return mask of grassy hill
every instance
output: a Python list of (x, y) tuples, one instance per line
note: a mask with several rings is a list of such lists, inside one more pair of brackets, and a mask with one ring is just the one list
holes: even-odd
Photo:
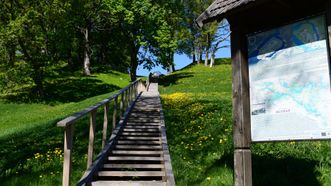
[[(129, 75), (114, 71), (109, 71), (105, 73), (97, 73), (90, 77), (82, 77), (80, 74), (64, 75), (63, 74), (50, 77), (45, 81), (45, 93), (48, 95), (42, 100), (35, 100), (33, 96), (23, 89), (9, 93), (0, 95), (0, 178), (0, 185), (61, 185), (62, 174), (63, 148), (63, 129), (56, 127), (56, 122), (65, 117), (94, 104), (113, 94), (113, 93), (129, 84)], [(86, 160), (88, 137), (88, 118), (84, 118), (75, 124), (75, 132), (73, 162), (73, 186), (81, 176), (86, 166)], [(96, 147), (101, 147), (102, 110), (98, 110), (96, 143)], [(59, 73), (54, 70), (54, 74)], [(99, 152), (97, 148), (95, 152)]]
[[(221, 63), (213, 68), (206, 67), (202, 65), (194, 65), (168, 76), (162, 78), (159, 89), (162, 97), (164, 110), (166, 118), (167, 134), (175, 177), (177, 185), (182, 186), (191, 185), (203, 185), (207, 186), (212, 185), (218, 186), (225, 185), (233, 185), (233, 157), (232, 134), (232, 98), (231, 65), (226, 63)], [(282, 186), (291, 185), (322, 185), (326, 186), (331, 185), (331, 142), (325, 141), (315, 141), (313, 142), (285, 142), (252, 144), (252, 150), (253, 156), (252, 160), (253, 166), (253, 185), (261, 186), (268, 185)]]

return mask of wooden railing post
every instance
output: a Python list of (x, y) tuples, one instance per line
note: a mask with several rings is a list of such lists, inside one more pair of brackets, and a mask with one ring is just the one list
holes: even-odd
[(121, 118), (123, 114), (124, 100), (124, 92), (122, 92), (121, 95), (120, 109), (120, 116)]
[(70, 186), (71, 169), (72, 159), (73, 138), (73, 129), (74, 131), (73, 125), (69, 125), (65, 127), (64, 136), (64, 153), (63, 174), (62, 185), (65, 186)]
[(104, 106), (104, 116), (103, 131), (102, 143), (102, 147), (103, 149), (106, 143), (107, 137), (108, 124), (109, 120), (108, 117), (109, 107), (109, 103), (106, 103)]
[(112, 120), (113, 128), (112, 127), (113, 131), (116, 127), (117, 117), (117, 113), (118, 101), (118, 97), (115, 97), (114, 102), (113, 117), (113, 122)]
[(127, 91), (127, 107), (129, 107), (131, 100), (131, 87), (129, 87), (129, 89)]
[(134, 97), (137, 97), (138, 93), (137, 87), (139, 86), (137, 86), (138, 84), (136, 81), (134, 88)]
[(122, 112), (125, 112), (127, 108), (127, 90), (128, 90), (127, 88), (124, 92), (124, 111)]
[(97, 114), (96, 110), (94, 110), (90, 112), (90, 123), (89, 138), (88, 155), (87, 164), (87, 168), (89, 168), (92, 164), (93, 158), (94, 142), (95, 135), (96, 119), (96, 112)]

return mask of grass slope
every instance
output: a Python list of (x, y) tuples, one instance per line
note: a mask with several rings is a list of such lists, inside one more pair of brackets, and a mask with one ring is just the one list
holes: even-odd
[[(233, 185), (233, 157), (232, 134), (232, 120), (231, 65), (227, 64), (222, 64), (211, 68), (200, 65), (193, 65), (172, 75), (168, 76), (162, 78), (159, 89), (161, 94), (166, 119), (167, 133), (173, 168), (177, 185), (181, 186), (192, 185), (213, 185), (217, 186), (226, 185)], [(253, 155), (252, 159), (253, 167), (253, 185), (261, 186), (266, 185), (284, 186), (289, 185), (322, 185), (326, 186), (331, 185), (331, 143), (327, 141), (315, 141), (313, 142), (286, 142), (253, 144), (252, 149)]]
[[(45, 100), (34, 103), (33, 97), (27, 95), (24, 91), (11, 94), (1, 95), (0, 106), (0, 181), (1, 185), (61, 185), (62, 173), (63, 151), (63, 129), (56, 127), (56, 121), (94, 104), (111, 95), (118, 90), (129, 84), (129, 75), (117, 72), (111, 71), (108, 73), (100, 74), (95, 74), (91, 77), (83, 77), (75, 75), (61, 76), (51, 78), (46, 81), (46, 86), (45, 91), (48, 96)], [(75, 130), (73, 162), (73, 186), (81, 176), (86, 166), (86, 159), (88, 139), (88, 118), (86, 117), (75, 123)], [(101, 142), (101, 133), (103, 114), (103, 109), (98, 109), (96, 145), (96, 153), (100, 152)], [(20, 99), (25, 96), (30, 99)]]

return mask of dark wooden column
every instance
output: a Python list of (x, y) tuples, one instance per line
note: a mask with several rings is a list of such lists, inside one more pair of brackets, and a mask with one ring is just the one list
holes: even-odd
[[(328, 30), (329, 46), (329, 54), (331, 54), (331, 0), (328, 0), (326, 4), (326, 11), (327, 21), (326, 19), (327, 23)], [(330, 58), (331, 60), (331, 55)]]
[(251, 153), (250, 146), (251, 142), (250, 125), (250, 108), (249, 85), (248, 67), (247, 48), (247, 42), (246, 37), (241, 28), (231, 26), (231, 32), (232, 30), (231, 39), (232, 65), (233, 77), (233, 82), (232, 86), (233, 90), (233, 119), (234, 123), (233, 128), (234, 154), (234, 186), (252, 186), (252, 172)]

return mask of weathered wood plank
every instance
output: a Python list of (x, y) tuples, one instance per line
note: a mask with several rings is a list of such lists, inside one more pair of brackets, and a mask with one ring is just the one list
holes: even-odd
[(140, 82), (141, 82), (141, 79), (139, 79), (134, 82), (130, 84), (126, 87), (122, 89), (118, 92), (108, 98), (103, 100), (104, 101), (99, 102), (94, 105), (83, 110), (73, 114), (74, 115), (69, 116), (62, 120), (57, 123), (57, 126), (60, 127), (66, 127), (66, 126), (71, 124), (80, 119), (86, 115), (94, 110), (98, 109), (100, 107), (104, 106), (104, 105), (120, 95), (125, 91), (131, 86)]
[(175, 181), (171, 163), (170, 153), (168, 147), (166, 132), (165, 121), (163, 110), (161, 103), (160, 97), (158, 98), (160, 105), (160, 114), (161, 124), (162, 144), (164, 163), (164, 171), (166, 172), (166, 176), (162, 178), (165, 182), (166, 181), (168, 186), (175, 186)]
[(123, 132), (122, 135), (125, 136), (160, 136), (160, 133), (158, 132)]
[(160, 145), (160, 144), (156, 145), (116, 145), (115, 148), (118, 149), (130, 149), (135, 150), (133, 149), (149, 150), (158, 150), (162, 149)]
[(104, 148), (107, 140), (107, 136), (108, 124), (109, 119), (108, 118), (109, 107), (109, 103), (106, 103), (104, 106), (104, 118), (103, 129), (102, 144), (102, 148)]
[(158, 129), (154, 129), (152, 128), (153, 129), (143, 128), (141, 129), (137, 128), (124, 128), (123, 131), (126, 132), (159, 132), (161, 131), (157, 128)]
[(137, 140), (133, 141), (129, 140), (119, 140), (118, 139), (117, 144), (144, 144), (148, 145), (149, 144), (153, 145), (157, 145), (161, 144), (161, 141), (141, 141)]
[(110, 169), (113, 168), (126, 168), (130, 169), (134, 168), (147, 169), (153, 169), (162, 168), (165, 166), (162, 164), (104, 164), (104, 166), (102, 167)]
[(136, 129), (160, 129), (160, 126), (158, 125), (145, 125), (141, 124), (143, 125), (126, 125), (125, 128)]
[(95, 181), (97, 182), (92, 182), (92, 186), (166, 186), (166, 184), (165, 182), (157, 181)]
[(119, 154), (134, 155), (159, 155), (163, 153), (163, 151), (146, 151), (146, 150), (144, 151), (140, 150), (142, 151), (128, 150), (114, 150), (113, 149), (112, 154), (118, 155)]
[(113, 129), (116, 128), (117, 120), (117, 114), (118, 110), (117, 112), (118, 106), (118, 97), (115, 97), (114, 102), (113, 117), (112, 123)]
[(70, 125), (66, 127), (64, 133), (64, 155), (63, 162), (64, 160), (63, 167), (63, 172), (62, 185), (65, 186), (70, 186), (70, 180), (72, 169), (72, 158), (73, 140), (74, 126), (72, 125)]
[(232, 56), (233, 86), (233, 119), (234, 123), (233, 128), (233, 139), (234, 143), (235, 153), (234, 161), (236, 162), (234, 168), (235, 170), (234, 181), (235, 186), (251, 186), (252, 184), (251, 170), (250, 147), (251, 140), (250, 125), (250, 108), (249, 85), (248, 68), (247, 45), (245, 35), (242, 28), (233, 28), (231, 36), (232, 52), (231, 50)]
[(120, 136), (119, 139), (132, 140), (146, 140), (155, 141), (159, 141), (160, 139), (160, 137), (140, 137), (126, 136)]
[(235, 166), (234, 172), (235, 182), (235, 186), (252, 186), (252, 173), (251, 168), (252, 170), (251, 157), (251, 150), (249, 149), (235, 149), (234, 154), (234, 168)]
[(105, 177), (112, 177), (116, 176), (121, 177), (153, 177), (164, 176), (165, 174), (165, 172), (159, 171), (100, 171), (99, 173), (98, 171), (98, 176)]
[(329, 44), (329, 52), (330, 58), (328, 59), (331, 59), (331, 1), (329, 0), (326, 4), (326, 9), (327, 25), (328, 32)]
[(163, 161), (163, 157), (140, 157), (124, 156), (110, 156), (109, 155), (108, 160), (113, 161)]
[(93, 160), (94, 144), (95, 136), (96, 120), (96, 110), (95, 110), (90, 113), (90, 121), (89, 138), (88, 152), (87, 163), (87, 170), (92, 164)]
[(251, 142), (250, 123), (250, 108), (249, 85), (248, 69), (247, 46), (246, 39), (244, 34), (235, 29), (233, 30), (231, 35), (232, 49), (232, 66), (233, 76), (232, 74), (233, 82), (233, 105), (234, 129), (233, 127), (234, 135), (234, 144), (235, 148), (245, 148), (249, 147)]

